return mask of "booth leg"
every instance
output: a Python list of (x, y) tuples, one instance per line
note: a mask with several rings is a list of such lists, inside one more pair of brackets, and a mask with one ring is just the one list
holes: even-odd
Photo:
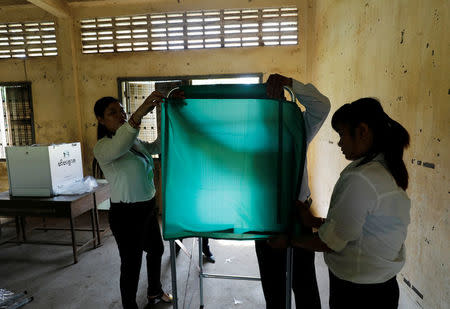
[(291, 298), (292, 292), (291, 293), (292, 285), (292, 278), (293, 258), (293, 251), (292, 247), (287, 248), (286, 261), (286, 309), (291, 309), (291, 302), (292, 302)]
[(199, 237), (198, 239), (198, 243), (199, 261), (199, 268), (200, 270), (199, 275), (200, 295), (200, 309), (202, 309), (204, 306), (203, 287), (203, 258), (202, 249), (203, 241), (202, 237)]
[(170, 246), (170, 250), (171, 270), (172, 285), (173, 303), (173, 307), (174, 309), (178, 309), (177, 285), (176, 274), (176, 258), (175, 245), (175, 241), (173, 240), (169, 240)]

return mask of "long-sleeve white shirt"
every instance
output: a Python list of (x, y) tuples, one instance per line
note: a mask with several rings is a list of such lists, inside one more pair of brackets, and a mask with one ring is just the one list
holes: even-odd
[[(112, 138), (104, 137), (97, 142), (94, 148), (94, 154), (107, 180), (111, 187), (111, 201), (116, 203), (120, 202), (131, 203), (145, 201), (154, 197), (156, 192), (153, 180), (153, 166), (152, 154), (160, 153), (160, 142), (159, 137), (155, 142), (151, 143), (145, 142), (137, 139), (140, 130), (132, 128), (126, 121), (116, 132)], [(144, 155), (137, 154), (134, 150)]]
[[(323, 124), (330, 110), (331, 105), (329, 99), (321, 93), (311, 84), (304, 84), (293, 79), (293, 91), (296, 97), (305, 108), (306, 109), (303, 113), (306, 133), (306, 148), (308, 146)], [(307, 160), (305, 159), (304, 169), (303, 173), (301, 186), (298, 198), (298, 200), (304, 202), (311, 195), (308, 183)]]
[(358, 166), (362, 159), (357, 160), (349, 164), (342, 172), (334, 188), (331, 199), (326, 221), (318, 230), (319, 238), (335, 252), (324, 253), (325, 261), (331, 271), (339, 278), (356, 283), (366, 284), (371, 283), (382, 283), (394, 277), (403, 267), (405, 260), (404, 242), (407, 234), (407, 227), (410, 222), (410, 200), (404, 190), (399, 187), (385, 166), (384, 157), (381, 153), (371, 161), (361, 166)]

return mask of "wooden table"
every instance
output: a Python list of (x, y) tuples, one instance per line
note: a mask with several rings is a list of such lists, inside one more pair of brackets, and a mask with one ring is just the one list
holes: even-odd
[[(61, 195), (53, 197), (22, 197), (10, 196), (8, 191), (0, 193), (0, 216), (8, 216), (16, 218), (17, 242), (24, 243), (64, 245), (71, 245), (73, 250), (74, 263), (78, 262), (77, 255), (79, 251), (92, 242), (95, 249), (101, 244), (101, 239), (98, 214), (97, 205), (110, 197), (109, 184), (100, 184), (93, 191), (78, 195)], [(70, 230), (72, 239), (70, 243), (43, 241), (37, 241), (27, 240), (25, 229), (24, 217), (47, 217), (68, 218), (70, 222), (70, 229), (64, 229), (44, 227), (45, 230)], [(91, 224), (91, 229), (76, 229), (74, 226), (74, 219), (80, 215), (89, 211), (90, 212)], [(88, 231), (92, 231), (92, 238), (81, 244), (77, 244), (75, 232), (76, 230)], [(22, 240), (18, 237), (22, 234)]]

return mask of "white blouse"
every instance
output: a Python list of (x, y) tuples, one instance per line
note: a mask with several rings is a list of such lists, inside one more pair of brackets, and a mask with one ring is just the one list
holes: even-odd
[(154, 166), (151, 154), (160, 153), (160, 143), (159, 138), (153, 143), (144, 142), (138, 139), (139, 130), (132, 127), (126, 122), (116, 132), (112, 138), (105, 137), (99, 140), (94, 148), (94, 154), (107, 180), (111, 187), (111, 201), (115, 203), (121, 202), (132, 203), (149, 200), (154, 197), (156, 192), (153, 180), (153, 172)]
[(335, 275), (341, 279), (357, 283), (382, 283), (394, 277), (401, 269), (405, 262), (405, 248), (404, 244), (410, 219), (410, 200), (405, 191), (398, 187), (393, 177), (386, 168), (383, 155), (379, 155), (371, 161), (361, 166), (357, 166), (362, 159), (357, 160), (348, 165), (342, 172), (334, 188), (326, 220), (318, 232), (320, 239), (335, 252), (324, 253), (326, 264)]

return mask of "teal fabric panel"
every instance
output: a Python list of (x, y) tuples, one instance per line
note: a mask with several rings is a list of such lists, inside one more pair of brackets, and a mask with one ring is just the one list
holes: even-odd
[(181, 87), (185, 91), (186, 99), (181, 101), (169, 100), (168, 104), (163, 104), (162, 115), (162, 171), (163, 235), (165, 239), (171, 239), (198, 236), (226, 239), (252, 239), (265, 238), (276, 233), (285, 232), (292, 228), (292, 212), (291, 207), (298, 193), (305, 154), (304, 128), (302, 115), (295, 103), (268, 99), (265, 95), (265, 85), (210, 85)]

